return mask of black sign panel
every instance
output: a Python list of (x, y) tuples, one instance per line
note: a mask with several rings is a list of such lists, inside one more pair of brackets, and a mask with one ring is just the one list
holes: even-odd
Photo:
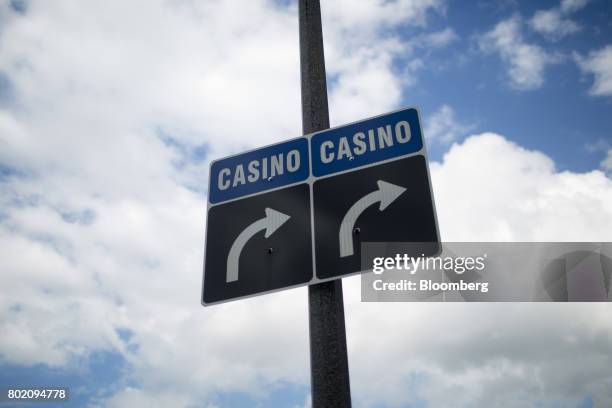
[(208, 304), (264, 292), (309, 282), (313, 276), (310, 195), (308, 184), (304, 183), (295, 186), (214, 206), (208, 210), (207, 243), (204, 280), (203, 303)]
[[(326, 279), (361, 271), (361, 242), (430, 242), (435, 243), (439, 241), (425, 157), (420, 155), (410, 157), (314, 181), (314, 211), (316, 274), (318, 279)], [(437, 251), (437, 245), (426, 246), (425, 255), (431, 255)]]

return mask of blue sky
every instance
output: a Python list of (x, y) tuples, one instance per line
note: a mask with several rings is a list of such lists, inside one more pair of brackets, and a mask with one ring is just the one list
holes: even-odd
[[(298, 136), (301, 128), (297, 12), (295, 1), (154, 1), (0, 0), (0, 386), (58, 385), (71, 387), (73, 400), (65, 406), (110, 407), (309, 407), (309, 371), (306, 290), (302, 288), (203, 309), (200, 301), (208, 165), (212, 159)], [(336, 1), (322, 1), (331, 121), (338, 125), (411, 105), (421, 110), (441, 233), (446, 241), (610, 241), (612, 228), (612, 8), (606, 0), (508, 1), (392, 0)], [(358, 278), (344, 279), (351, 382), (355, 407), (484, 407), (495, 406), (586, 407), (612, 405), (610, 366), (612, 351), (612, 313), (606, 304), (417, 305), (361, 303)]]
[[(553, 158), (560, 170), (587, 171), (597, 167), (607, 154), (605, 149), (589, 150), (587, 146), (612, 140), (612, 120), (609, 114), (612, 105), (609, 97), (592, 97), (588, 92), (593, 79), (582, 72), (573, 57), (573, 52), (584, 56), (607, 45), (612, 34), (612, 9), (603, 1), (596, 1), (573, 13), (571, 18), (581, 27), (580, 31), (554, 41), (529, 28), (527, 22), (537, 11), (558, 8), (558, 1), (522, 2), (489, 2), (449, 3), (446, 15), (432, 17), (431, 28), (441, 30), (450, 25), (459, 37), (446, 50), (432, 54), (419, 74), (419, 85), (407, 90), (402, 102), (406, 104), (419, 104), (426, 113), (436, 112), (441, 100), (453, 107), (458, 118), (471, 127), (472, 132), (494, 130), (527, 148), (544, 151)], [(522, 33), (525, 42), (539, 47), (551, 54), (558, 54), (560, 60), (545, 68), (542, 85), (533, 89), (521, 90), (511, 85), (505, 72), (507, 66), (495, 53), (484, 54), (478, 50), (478, 37), (511, 16), (519, 16), (523, 21)], [(432, 149), (433, 158), (439, 160), (446, 148), (434, 145)], [(402, 38), (410, 38), (412, 30), (402, 31)]]

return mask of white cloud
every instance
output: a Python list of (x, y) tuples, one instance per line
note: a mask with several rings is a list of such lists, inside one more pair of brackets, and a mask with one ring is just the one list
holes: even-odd
[[(244, 317), (245, 338), (266, 345), (252, 362), (252, 344), (235, 337), (231, 322), (224, 317), (232, 306), (206, 312), (199, 305), (205, 219), (204, 189), (210, 157), (295, 136), (300, 132), (298, 41), (296, 7), (275, 7), (264, 1), (240, 3), (241, 13), (236, 13), (236, 2), (153, 2), (107, 3), (68, 1), (50, 3), (30, 1), (24, 17), (5, 10), (0, 43), (0, 68), (11, 82), (17, 99), (0, 107), (0, 163), (19, 171), (0, 182), (0, 241), (1, 265), (0, 332), (11, 334), (0, 338), (0, 359), (3, 363), (66, 365), (85, 359), (96, 350), (114, 350), (123, 354), (148, 392), (123, 391), (120, 401), (142, 401), (156, 387), (161, 396), (184, 392), (204, 398), (222, 389), (254, 392), (280, 380), (303, 384), (307, 382), (306, 329), (296, 324), (269, 340), (277, 322), (302, 311), (303, 303), (294, 302), (278, 311), (268, 310), (249, 331), (252, 315), (237, 310), (232, 319), (238, 325)], [(206, 159), (196, 161), (189, 159), (204, 144)], [(126, 329), (133, 333), (129, 341), (120, 338), (117, 329)], [(294, 351), (290, 360), (276, 350)], [(272, 299), (283, 301), (291, 292)]]
[(585, 145), (586, 150), (591, 153), (602, 153), (606, 156), (603, 159), (600, 164), (600, 168), (609, 175), (612, 175), (612, 145), (610, 141), (604, 138), (600, 138), (592, 142)]
[[(577, 406), (586, 396), (593, 396), (595, 406), (612, 404), (612, 396), (608, 387), (610, 379), (608, 364), (599, 356), (611, 352), (612, 320), (609, 304), (467, 304), (361, 303), (358, 280), (346, 280), (347, 321), (352, 385), (359, 406), (403, 406), (426, 401), (430, 406), (477, 407), (531, 405), (537, 401), (544, 405)], [(612, 210), (608, 204), (612, 198), (612, 180), (599, 171), (585, 173), (557, 172), (550, 158), (539, 152), (526, 150), (497, 134), (486, 133), (472, 136), (451, 148), (442, 162), (431, 164), (432, 178), (442, 239), (446, 241), (555, 241), (610, 240), (612, 228)]]
[[(605, 202), (612, 199), (612, 181), (600, 171), (593, 171), (588, 173), (556, 172), (553, 160), (540, 152), (527, 150), (508, 141), (499, 135), (488, 133), (466, 139), (462, 144), (454, 144), (444, 158), (444, 163), (432, 165), (432, 176), (442, 238), (448, 241), (477, 240), (506, 241), (608, 241), (612, 230), (612, 210)], [(449, 206), (442, 203), (454, 203)]]
[(456, 140), (461, 136), (465, 136), (467, 132), (474, 127), (459, 123), (456, 118), (454, 110), (449, 106), (445, 104), (440, 107), (440, 109), (432, 114), (429, 118), (425, 118), (425, 124), (424, 135), (427, 140), (435, 143), (448, 144)]
[(332, 2), (322, 2), (322, 11), (325, 19), (334, 25), (343, 30), (348, 30), (354, 35), (369, 36), (373, 32), (390, 30), (400, 24), (407, 24), (425, 27), (429, 11), (445, 12), (445, 2), (441, 0), (399, 0), (393, 1), (367, 0), (356, 2), (349, 0), (340, 0)]
[(604, 152), (608, 150), (609, 147), (611, 147), (611, 142), (603, 138), (599, 138), (592, 142), (585, 144), (585, 148), (588, 152), (592, 153), (604, 151)]
[(602, 169), (610, 174), (612, 174), (612, 149), (607, 150), (607, 156), (601, 163), (601, 167)]
[(448, 27), (440, 31), (426, 34), (421, 36), (422, 37), (415, 42), (423, 47), (430, 48), (430, 47), (434, 48), (445, 47), (459, 39), (459, 37), (453, 29)]
[(586, 57), (576, 54), (573, 56), (583, 72), (594, 76), (594, 82), (589, 92), (591, 95), (600, 96), (612, 96), (612, 45), (607, 45), (607, 46), (592, 52)]
[[(330, 2), (322, 2), (323, 32), (325, 40), (325, 51), (327, 74), (332, 80), (328, 82), (330, 105), (330, 121), (335, 125), (374, 115), (397, 106), (401, 99), (404, 86), (415, 83), (416, 73), (424, 64), (414, 51), (418, 47), (419, 41), (401, 42), (397, 32), (398, 27), (425, 27), (428, 15), (434, 12), (443, 13), (445, 8), (443, 0), (409, 0), (387, 1), (371, 0), (355, 2), (348, 0)], [(455, 36), (451, 29), (446, 29), (439, 32), (429, 32), (417, 35), (437, 48), (442, 47), (451, 42)], [(411, 62), (403, 68), (394, 68), (394, 61), (399, 57), (411, 57)]]
[[(137, 407), (163, 408), (168, 407), (186, 408), (194, 405), (188, 395), (177, 393), (162, 393), (146, 391), (130, 387), (127, 387), (110, 398), (103, 401), (103, 405), (91, 404), (90, 408), (108, 407), (106, 408)], [(216, 405), (206, 404), (205, 408), (218, 408)]]
[(502, 60), (506, 65), (507, 74), (511, 85), (517, 89), (524, 90), (530, 90), (540, 88), (544, 82), (544, 73), (546, 66), (557, 61), (556, 57), (549, 54), (539, 46), (525, 42), (522, 35), (522, 22), (520, 16), (516, 15), (498, 23), (493, 29), (482, 36), (479, 43), (481, 50), (490, 53), (494, 52), (499, 54)]
[(529, 22), (531, 28), (536, 31), (554, 40), (557, 40), (570, 34), (577, 32), (581, 29), (579, 25), (570, 19), (564, 18), (561, 12), (556, 9), (551, 9), (547, 10), (541, 10), (537, 11)]
[[(334, 12), (342, 14), (341, 10), (336, 9), (338, 3), (330, 2), (322, 5), (324, 13), (329, 6), (331, 17), (326, 18), (327, 27), (324, 31), (325, 38), (331, 38), (325, 48), (328, 77), (334, 79), (327, 85), (330, 90), (330, 117), (333, 124), (347, 123), (365, 117), (374, 115), (382, 111), (394, 109), (401, 100), (405, 87), (416, 84), (418, 72), (425, 66), (424, 56), (420, 56), (419, 52), (427, 55), (458, 40), (458, 35), (450, 28), (416, 35), (412, 40), (401, 42), (397, 36), (383, 32), (377, 43), (363, 37), (362, 29), (368, 32), (368, 25), (361, 27), (344, 28), (335, 22), (339, 17), (334, 17)], [(390, 14), (385, 26), (390, 29), (403, 21)], [(393, 64), (400, 57), (409, 61), (398, 67)], [(440, 2), (422, 2), (429, 7), (429, 3), (437, 4)], [(421, 21), (421, 12), (416, 22)], [(340, 26), (342, 31), (336, 31)]]
[(567, 16), (581, 9), (588, 3), (588, 0), (562, 0), (559, 6), (545, 10), (538, 10), (529, 21), (530, 26), (534, 31), (538, 32), (551, 40), (556, 41), (566, 36), (577, 32), (581, 30), (581, 26)]
[(569, 13), (577, 11), (583, 8), (587, 4), (589, 0), (562, 0), (560, 6), (561, 11), (565, 13)]
[(297, 404), (294, 408), (311, 408), (312, 406), (312, 399), (310, 394), (305, 397), (304, 403), (298, 406)]
[[(263, 400), (268, 392), (287, 384), (308, 386), (307, 296), (304, 288), (204, 309), (199, 304), (205, 207), (203, 194), (187, 187), (206, 185), (207, 163), (213, 155), (284, 139), (300, 133), (296, 7), (274, 7), (266, 1), (240, 2), (241, 13), (236, 13), (237, 2), (117, 2), (30, 2), (25, 17), (2, 12), (0, 66), (14, 85), (16, 100), (0, 109), (0, 163), (20, 171), (0, 181), (0, 333), (0, 361), (13, 364), (66, 366), (101, 349), (122, 353), (139, 388), (122, 388), (101, 406), (205, 406), (218, 392), (243, 392)], [(606, 405), (606, 394), (594, 379), (606, 362), (595, 353), (610, 346), (596, 341), (609, 334), (609, 311), (605, 305), (548, 305), (538, 309), (527, 305), (465, 306), (360, 304), (357, 278), (347, 281), (347, 320), (356, 405), (407, 399), (405, 378), (431, 378), (416, 394), (433, 399), (431, 405), (452, 405), (459, 394), (487, 406), (485, 396), (499, 393), (498, 401), (509, 401), (504, 380), (517, 387), (539, 381), (540, 389), (524, 388), (539, 399), (574, 397), (567, 384), (590, 391)], [(454, 146), (442, 162), (431, 167), (442, 233), (445, 239), (610, 239), (610, 180), (601, 173), (557, 173), (544, 154), (526, 151), (499, 136), (481, 135)], [(331, 110), (337, 122), (383, 111), (399, 103), (403, 80), (393, 71), (392, 61), (404, 47), (393, 34), (380, 28), (409, 23), (423, 28), (429, 11), (443, 12), (442, 2), (404, 1), (324, 4), (329, 70), (337, 82), (331, 86)], [(207, 145), (205, 160), (189, 160), (201, 143)], [(561, 335), (574, 336), (575, 341), (558, 345)], [(130, 330), (129, 340), (118, 335), (117, 329)], [(445, 44), (452, 36), (446, 32), (436, 42)], [(162, 141), (160, 132), (171, 136), (174, 142)], [(547, 359), (530, 359), (540, 350)], [(449, 327), (451, 336), (438, 335)], [(583, 356), (579, 366), (572, 357)]]
[[(122, 353), (146, 391), (124, 389), (112, 401), (149, 405), (153, 393), (162, 399), (180, 393), (204, 400), (218, 391), (241, 391), (259, 395), (284, 382), (304, 385), (308, 383), (306, 327), (303, 323), (306, 299), (303, 289), (204, 310), (199, 305), (205, 221), (205, 188), (209, 158), (300, 134), (299, 60), (296, 4), (282, 7), (267, 1), (234, 2), (146, 1), (97, 3), (66, 0), (57, 2), (31, 1), (24, 15), (13, 13), (6, 2), (1, 4), (0, 69), (10, 82), (14, 98), (0, 106), (0, 163), (14, 171), (0, 181), (0, 243), (2, 279), (0, 303), (0, 331), (11, 335), (0, 338), (0, 362), (65, 366), (84, 359), (94, 351), (113, 350)], [(343, 122), (354, 115), (374, 114), (396, 106), (402, 95), (401, 81), (393, 73), (392, 60), (403, 50), (391, 28), (409, 23), (423, 32), (428, 12), (443, 12), (442, 1), (403, 1), (361, 3), (356, 7), (325, 3), (327, 62), (337, 83), (331, 85), (332, 114)], [(117, 329), (128, 329), (132, 334), (129, 340), (122, 339)], [(203, 150), (204, 160), (190, 159)], [(278, 331), (278, 322), (293, 322)]]

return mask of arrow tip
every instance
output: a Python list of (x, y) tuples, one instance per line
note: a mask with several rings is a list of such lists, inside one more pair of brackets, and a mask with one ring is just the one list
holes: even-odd
[(379, 210), (382, 211), (385, 209), (402, 194), (407, 190), (406, 188), (380, 180), (377, 183), (381, 194), (381, 198)]
[(265, 208), (266, 218), (266, 227), (265, 238), (267, 238), (271, 235), (281, 226), (292, 217), (270, 208)]

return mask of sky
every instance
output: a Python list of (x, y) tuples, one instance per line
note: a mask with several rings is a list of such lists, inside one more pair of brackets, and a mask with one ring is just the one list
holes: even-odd
[[(0, 0), (0, 386), (69, 386), (73, 407), (309, 407), (307, 289), (300, 288), (206, 308), (200, 305), (209, 161), (301, 135), (297, 6), (295, 0), (211, 1), (173, 0), (91, 1)], [(612, 8), (607, 0), (517, 1), (386, 0), (321, 1), (331, 121), (334, 126), (408, 106), (420, 107), (441, 235), (444, 241), (612, 241)], [(361, 303), (359, 277), (343, 279), (353, 406), (362, 407), (612, 407), (612, 309), (606, 304), (451, 304)]]

